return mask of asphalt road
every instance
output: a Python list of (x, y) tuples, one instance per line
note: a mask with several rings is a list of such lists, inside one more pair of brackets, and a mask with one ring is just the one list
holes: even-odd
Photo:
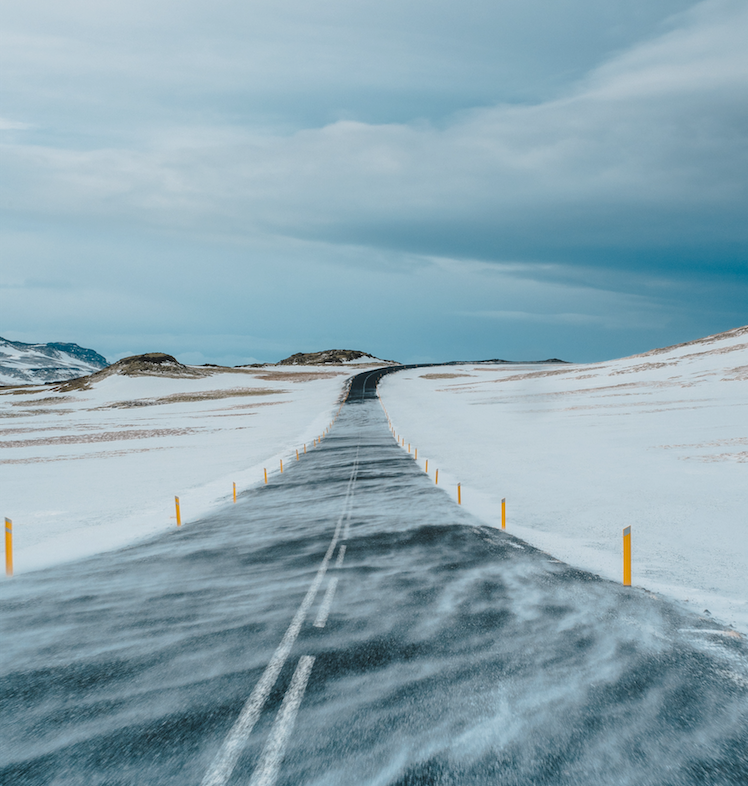
[(213, 516), (127, 549), (0, 583), (0, 782), (3, 786), (128, 784), (269, 785), (562, 784), (748, 784), (748, 647), (730, 631), (637, 589), (626, 589), (561, 563), (509, 535), (482, 525), (450, 500), (393, 440), (374, 390), (378, 372), (355, 377), (347, 402), (328, 437), (297, 463)]

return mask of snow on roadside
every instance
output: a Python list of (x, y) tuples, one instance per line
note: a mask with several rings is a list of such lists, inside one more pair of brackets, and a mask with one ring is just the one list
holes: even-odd
[(199, 378), (108, 376), (88, 388), (57, 392), (51, 386), (0, 389), (0, 471), (2, 475), (1, 514), (13, 520), (16, 574), (129, 544), (175, 526), (174, 495), (178, 495), (185, 524), (230, 501), (234, 481), (238, 492), (263, 482), (263, 468), (277, 473), (280, 459), (295, 461), (295, 450), (306, 442), (308, 448), (333, 417), (346, 381), (352, 375), (349, 369), (294, 366), (290, 368), (264, 368), (215, 373)]
[(419, 449), (419, 464), (428, 458), (430, 475), (439, 467), (439, 485), (456, 498), (456, 483), (462, 483), (462, 504), (487, 523), (500, 526), (500, 498), (507, 497), (508, 531), (562, 560), (619, 582), (622, 574), (622, 527), (632, 525), (634, 584), (685, 602), (700, 614), (704, 611), (744, 631), (748, 630), (748, 327), (687, 344), (605, 363), (536, 365), (463, 365), (409, 370), (385, 377), (380, 386), (381, 397), (399, 433)]

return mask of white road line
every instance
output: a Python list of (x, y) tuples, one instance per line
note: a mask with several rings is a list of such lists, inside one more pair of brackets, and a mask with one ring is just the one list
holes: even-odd
[(311, 656), (302, 656), (296, 669), (289, 688), (285, 696), (257, 766), (250, 782), (250, 786), (273, 786), (277, 778), (284, 755), (286, 746), (294, 727), (296, 718), (315, 659)]
[(201, 786), (224, 786), (228, 780), (269, 695), (290, 652), (327, 571), (330, 560), (338, 542), (347, 507), (352, 497), (352, 490), (358, 470), (358, 450), (346, 493), (343, 510), (337, 523), (331, 542), (313, 581), (283, 638), (229, 733), (201, 783)]
[(346, 551), (346, 545), (344, 544), (340, 546), (335, 564), (335, 568), (339, 568), (342, 566)]
[(330, 581), (322, 602), (317, 616), (313, 624), (314, 627), (323, 628), (325, 625), (331, 609), (334, 595), (338, 581), (338, 577), (332, 577)]

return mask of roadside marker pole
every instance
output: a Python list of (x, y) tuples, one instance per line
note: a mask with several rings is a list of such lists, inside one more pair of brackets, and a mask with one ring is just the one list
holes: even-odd
[(5, 564), (6, 576), (13, 576), (12, 533), (12, 521), (5, 517)]
[(305, 455), (307, 451), (306, 450), (306, 445), (304, 442), (303, 451)]
[(631, 527), (629, 526), (623, 529), (623, 586), (631, 586)]
[(438, 475), (439, 471), (440, 470), (436, 469), (435, 476), (435, 485), (438, 485)]
[(502, 498), (501, 507), (501, 523), (502, 529), (506, 529), (506, 498)]
[(428, 474), (428, 459), (426, 459), (425, 464), (425, 473)]
[(409, 455), (411, 451), (411, 445), (412, 444), (408, 443), (408, 451)]
[(176, 519), (178, 528), (181, 525), (181, 520), (180, 501), (178, 496), (175, 496)]
[(462, 505), (461, 504), (461, 486), (459, 483), (457, 486), (457, 492), (458, 504)]
[(283, 471), (283, 463), (281, 458), (280, 463), (280, 472), (282, 475)]
[(236, 503), (236, 484), (237, 483), (233, 482), (233, 502)]
[(414, 458), (417, 462), (418, 456), (418, 452), (416, 447), (415, 450), (415, 454)]
[(264, 481), (266, 485), (268, 483), (267, 476), (267, 470), (268, 469), (264, 468)]
[(296, 450), (296, 459), (298, 462), (299, 458), (299, 452), (297, 448)]

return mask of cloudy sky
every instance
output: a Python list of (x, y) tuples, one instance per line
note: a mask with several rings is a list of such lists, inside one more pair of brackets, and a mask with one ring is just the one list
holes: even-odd
[(735, 0), (183, 0), (2, 0), (0, 15), (0, 336), (23, 341), (74, 341), (114, 358), (139, 352), (164, 350), (187, 362), (243, 363), (331, 347), (357, 348), (404, 361), (492, 358), (598, 360), (688, 340), (748, 323), (748, 2)]

